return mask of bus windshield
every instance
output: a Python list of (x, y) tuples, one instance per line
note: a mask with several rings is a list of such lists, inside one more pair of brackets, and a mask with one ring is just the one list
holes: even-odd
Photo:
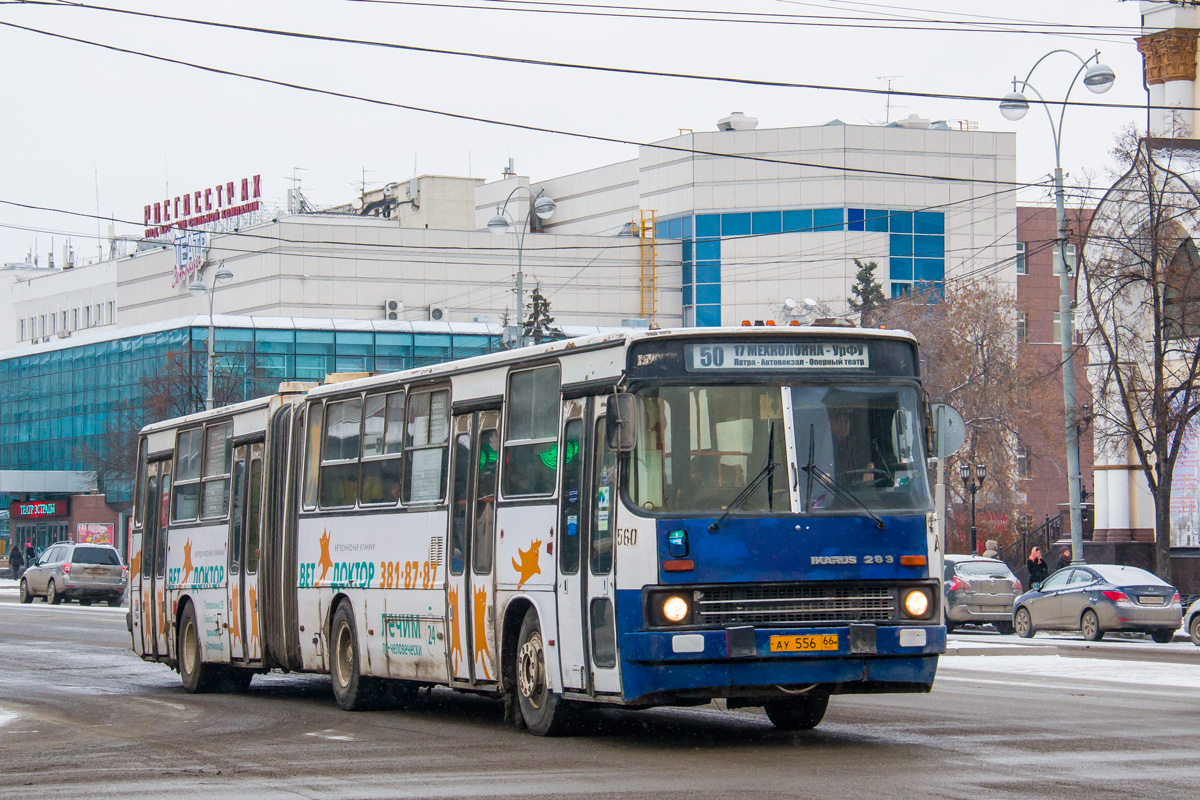
[[(813, 515), (863, 513), (859, 503), (877, 513), (924, 511), (930, 505), (920, 433), (917, 390), (909, 386), (811, 385), (788, 387), (766, 385), (686, 386), (659, 385), (639, 391), (642, 408), (637, 446), (629, 464), (627, 486), (631, 503), (648, 512), (720, 516), (771, 460), (779, 467), (731, 511), (736, 514), (782, 514), (802, 510)], [(789, 473), (784, 401), (791, 407), (795, 463)], [(789, 481), (797, 479), (799, 508), (792, 509)]]

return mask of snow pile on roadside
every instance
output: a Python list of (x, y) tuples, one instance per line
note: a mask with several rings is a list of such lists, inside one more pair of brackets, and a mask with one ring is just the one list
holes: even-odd
[(8, 579), (0, 579), (0, 591), (7, 589), (16, 590), (18, 589), (18, 583), (16, 580)]
[(1069, 681), (1081, 680), (1153, 686), (1180, 687), (1200, 689), (1200, 664), (1188, 664), (1073, 657), (1054, 655), (1025, 656), (942, 656), (939, 660), (938, 674), (968, 671), (998, 675), (1017, 675), (1052, 678)]

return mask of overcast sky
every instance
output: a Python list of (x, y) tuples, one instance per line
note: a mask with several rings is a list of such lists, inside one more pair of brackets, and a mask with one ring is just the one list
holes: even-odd
[[(368, 188), (422, 174), (470, 175), (495, 180), (510, 157), (520, 173), (538, 180), (630, 158), (637, 152), (629, 146), (447, 118), (226, 76), (0, 25), (0, 200), (139, 222), (145, 203), (261, 173), (266, 202), (282, 205), (295, 167), (304, 193), (318, 207), (355, 198), (365, 177)], [(1011, 79), (1055, 47), (1089, 56), (1097, 48), (1118, 76), (1114, 89), (1099, 98), (1077, 85), (1071, 100), (1145, 104), (1140, 58), (1132, 38), (1139, 22), (1137, 3), (1114, 0), (1010, 0), (1000, 3), (925, 0), (715, 3), (708, 0), (614, 0), (518, 3), (511, 0), (430, 0), (424, 3), (335, 0), (154, 0), (110, 0), (110, 7), (277, 30), (505, 56), (652, 71), (870, 89), (886, 88), (886, 75), (898, 91), (997, 97), (1011, 90)], [(885, 121), (885, 96), (828, 90), (749, 86), (669, 77), (617, 75), (244, 32), (83, 8), (0, 2), (0, 22), (263, 78), (439, 111), (640, 142), (660, 140), (685, 128), (708, 130), (734, 109), (758, 117), (762, 127)], [(994, 102), (893, 97), (891, 116), (973, 120), (984, 130), (1018, 131), (1018, 179), (1035, 182), (1053, 169), (1052, 139), (1046, 116), (1036, 108), (1019, 124), (1003, 120)], [(35, 246), (44, 261), (53, 236), (58, 261), (67, 235), (81, 257), (97, 255), (97, 223), (88, 217), (23, 209), (0, 202), (0, 262), (22, 261)], [(1114, 134), (1124, 125), (1145, 120), (1145, 110), (1069, 108), (1063, 146), (1064, 168), (1076, 178), (1087, 168), (1106, 180)], [(1041, 64), (1032, 81), (1048, 98), (1061, 98), (1079, 62), (1060, 54)], [(1029, 190), (1020, 201), (1047, 201), (1046, 194)], [(117, 225), (118, 233), (137, 234), (139, 225)]]

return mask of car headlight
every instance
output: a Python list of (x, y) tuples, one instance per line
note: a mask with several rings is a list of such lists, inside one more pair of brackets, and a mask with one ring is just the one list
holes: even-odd
[(670, 622), (675, 623), (679, 623), (685, 620), (688, 616), (690, 610), (688, 601), (683, 597), (679, 595), (669, 595), (662, 603), (661, 609), (663, 617)]
[(931, 605), (929, 596), (925, 591), (918, 589), (914, 589), (906, 592), (903, 599), (903, 607), (905, 612), (910, 616), (916, 618), (925, 617), (928, 613)]

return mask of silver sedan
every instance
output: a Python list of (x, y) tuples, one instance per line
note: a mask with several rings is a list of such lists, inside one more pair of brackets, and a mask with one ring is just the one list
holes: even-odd
[(1087, 640), (1100, 640), (1108, 631), (1140, 631), (1149, 633), (1157, 643), (1170, 642), (1182, 619), (1181, 597), (1175, 588), (1147, 571), (1131, 566), (1089, 565), (1067, 567), (1056, 572), (1037, 588), (1018, 597), (1014, 603), (1013, 625), (1018, 635), (1029, 638), (1039, 630), (1080, 630)]

